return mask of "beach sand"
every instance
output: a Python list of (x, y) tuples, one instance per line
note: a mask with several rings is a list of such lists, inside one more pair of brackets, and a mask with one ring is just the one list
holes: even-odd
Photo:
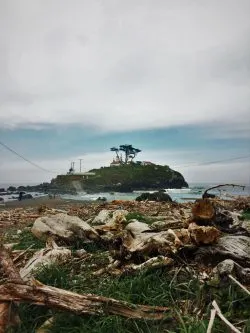
[(85, 205), (89, 202), (85, 201), (73, 200), (67, 199), (63, 199), (59, 197), (53, 198), (49, 198), (49, 196), (45, 196), (36, 198), (29, 199), (25, 199), (20, 201), (16, 200), (7, 202), (5, 204), (1, 205), (0, 206), (0, 210), (12, 209), (17, 208), (34, 208), (45, 205), (49, 208), (55, 208), (59, 209), (63, 206), (70, 205)]

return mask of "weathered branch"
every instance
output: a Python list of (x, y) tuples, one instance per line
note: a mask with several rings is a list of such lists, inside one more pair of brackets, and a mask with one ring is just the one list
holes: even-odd
[(221, 311), (218, 305), (215, 300), (212, 303), (213, 306), (216, 311), (216, 313), (225, 324), (230, 328), (231, 332), (240, 333), (241, 333), (236, 327), (227, 320), (221, 312)]
[(216, 310), (215, 309), (211, 309), (210, 319), (209, 324), (207, 330), (207, 332), (205, 333), (212, 333), (212, 330), (216, 314)]
[(244, 185), (230, 184), (220, 184), (222, 185), (217, 185), (209, 188), (205, 190), (202, 196), (202, 198), (205, 198), (209, 196), (207, 192), (213, 189), (214, 189), (226, 186), (239, 187), (243, 188), (244, 191), (245, 187)]
[(234, 282), (243, 290), (250, 296), (250, 291), (245, 287), (236, 279), (230, 274), (227, 276)]
[(164, 318), (165, 312), (170, 310), (166, 307), (157, 307), (151, 306), (130, 304), (130, 303), (106, 297), (89, 294), (84, 294), (82, 295), (61, 289), (41, 284), (37, 280), (34, 285), (30, 286), (25, 284), (8, 283), (0, 286), (0, 301), (8, 301), (29, 302), (33, 304), (40, 305), (65, 311), (69, 311), (78, 315), (86, 314), (97, 315), (104, 315), (109, 314), (118, 315), (129, 318), (133, 318), (151, 320), (160, 320)]
[[(11, 303), (11, 302), (4, 300), (0, 300), (0, 333), (5, 333), (8, 327), (10, 326), (14, 326), (20, 322), (19, 316), (18, 316)], [(4, 275), (10, 279), (13, 280), (20, 282), (22, 281), (19, 273), (15, 267), (13, 262), (10, 256), (8, 251), (5, 248), (1, 247), (0, 250), (0, 267), (2, 271), (3, 275)]]
[(10, 256), (8, 251), (5, 248), (1, 247), (0, 250), (0, 266), (2, 270), (2, 273), (9, 279), (13, 280), (22, 281), (21, 277), (13, 262), (13, 261)]

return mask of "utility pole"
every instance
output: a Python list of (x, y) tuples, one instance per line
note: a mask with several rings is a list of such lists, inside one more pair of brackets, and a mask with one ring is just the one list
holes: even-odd
[(83, 159), (79, 159), (80, 163), (80, 173), (82, 170), (82, 163)]
[(73, 172), (75, 169), (74, 168), (75, 162), (72, 162), (72, 164)]

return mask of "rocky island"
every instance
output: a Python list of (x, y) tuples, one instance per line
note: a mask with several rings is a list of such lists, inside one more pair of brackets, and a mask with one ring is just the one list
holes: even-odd
[(85, 191), (89, 193), (110, 192), (131, 192), (137, 190), (159, 190), (167, 188), (178, 188), (189, 187), (183, 176), (178, 172), (165, 165), (158, 165), (148, 161), (134, 161), (134, 159), (141, 150), (130, 145), (120, 145), (119, 148), (113, 147), (110, 150), (115, 153), (115, 157), (108, 167), (101, 167), (97, 169), (93, 169), (87, 172), (76, 172), (74, 169), (74, 164), (72, 164), (68, 173), (64, 175), (59, 175), (49, 183), (45, 183), (35, 186), (20, 187), (19, 190), (31, 192), (56, 193), (67, 193), (74, 194), (81, 191)]
[(158, 190), (166, 188), (176, 188), (189, 187), (182, 174), (170, 168), (171, 167), (153, 164), (151, 165), (146, 165), (130, 164), (128, 165), (122, 165), (118, 167), (102, 167), (98, 169), (94, 169), (85, 174), (75, 173), (64, 175), (59, 175), (50, 182), (34, 186), (23, 186), (19, 188), (21, 191), (52, 193), (69, 193), (74, 194), (80, 191), (85, 191), (90, 193), (107, 192), (131, 192), (135, 190)]

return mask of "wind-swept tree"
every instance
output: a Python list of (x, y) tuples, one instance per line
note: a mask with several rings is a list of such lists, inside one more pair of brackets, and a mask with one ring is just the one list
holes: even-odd
[[(133, 161), (133, 160), (138, 153), (142, 151), (141, 150), (132, 146), (133, 145), (123, 144), (125, 145), (120, 145), (119, 148), (115, 147), (110, 148), (110, 150), (115, 152), (117, 157), (121, 163), (128, 164), (129, 161)], [(123, 160), (120, 156), (119, 158), (119, 152), (123, 152), (124, 154), (124, 158)]]
[(113, 147), (109, 149), (111, 150), (109, 151), (112, 151), (116, 153), (117, 159), (120, 159), (118, 153), (119, 153), (119, 149), (115, 147)]

